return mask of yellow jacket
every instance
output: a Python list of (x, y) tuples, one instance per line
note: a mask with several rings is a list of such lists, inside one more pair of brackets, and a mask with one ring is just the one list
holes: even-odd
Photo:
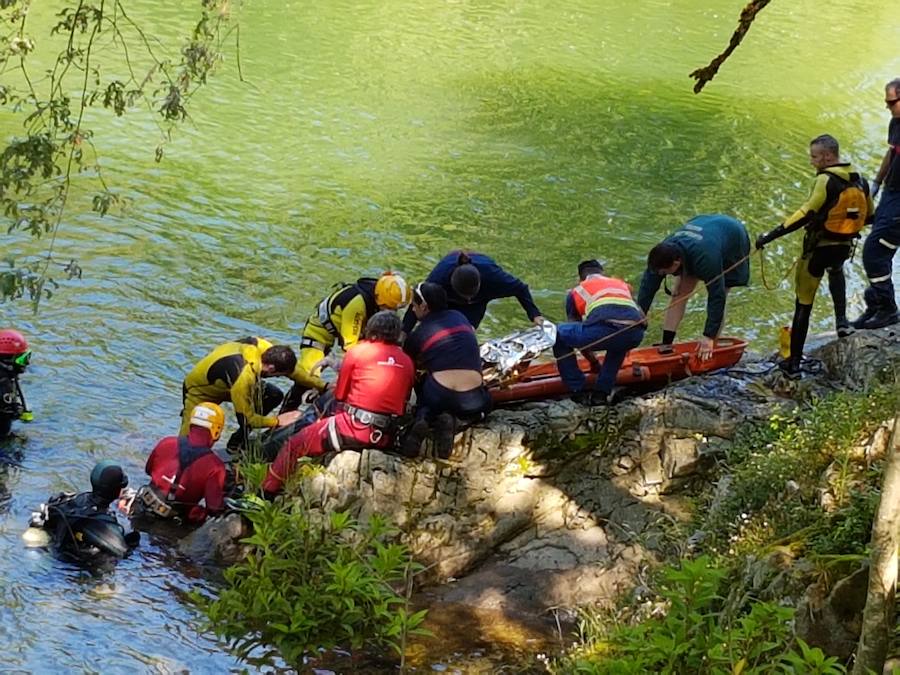
[[(273, 345), (267, 339), (252, 337), (225, 343), (215, 348), (195, 365), (184, 380), (185, 408), (188, 415), (193, 406), (204, 401), (218, 403), (231, 400), (237, 415), (242, 415), (250, 427), (274, 427), (277, 423), (277, 417), (258, 414), (261, 407), (261, 392), (262, 354)], [(290, 377), (299, 383), (310, 387), (310, 378), (307, 374), (294, 372)]]

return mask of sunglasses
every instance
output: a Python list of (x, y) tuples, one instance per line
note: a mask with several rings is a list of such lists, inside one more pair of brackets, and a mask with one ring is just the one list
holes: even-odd
[(32, 350), (28, 350), (18, 355), (13, 360), (16, 365), (23, 367), (27, 367), (30, 362), (32, 354)]
[(894, 99), (886, 99), (885, 101), (886, 107), (890, 108), (891, 107), (897, 103), (900, 99), (900, 98), (896, 98)]

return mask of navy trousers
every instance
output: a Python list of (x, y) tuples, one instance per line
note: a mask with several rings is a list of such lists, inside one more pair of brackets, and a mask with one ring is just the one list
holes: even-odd
[(870, 284), (865, 293), (866, 305), (872, 309), (897, 310), (894, 287), (892, 281), (893, 258), (900, 243), (900, 191), (883, 190), (876, 213), (873, 228), (866, 239), (863, 249), (863, 264)]
[(605, 394), (610, 394), (615, 383), (616, 375), (630, 349), (638, 347), (644, 336), (646, 324), (639, 324), (625, 328), (621, 325), (603, 322), (588, 324), (577, 322), (559, 324), (557, 328), (557, 339), (553, 349), (554, 354), (557, 358), (557, 366), (564, 383), (571, 392), (578, 392), (584, 388), (585, 376), (578, 366), (575, 350), (606, 352), (602, 367), (595, 384), (595, 390)]

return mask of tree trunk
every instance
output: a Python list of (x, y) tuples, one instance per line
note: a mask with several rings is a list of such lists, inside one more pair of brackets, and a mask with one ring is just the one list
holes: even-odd
[(863, 614), (862, 630), (852, 674), (863, 675), (871, 671), (880, 674), (883, 669), (893, 623), (895, 591), (898, 571), (898, 546), (900, 542), (900, 413), (895, 418), (885, 467), (881, 499), (873, 524), (871, 547), (871, 561), (866, 605)]

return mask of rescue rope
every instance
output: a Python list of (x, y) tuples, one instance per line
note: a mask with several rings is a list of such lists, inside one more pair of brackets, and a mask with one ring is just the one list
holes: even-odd
[[(760, 261), (760, 275), (763, 287), (770, 292), (778, 289), (777, 284), (770, 286), (767, 281), (765, 273), (765, 267), (764, 262), (765, 256), (761, 254), (759, 259)], [(794, 260), (794, 261), (785, 273), (778, 283), (788, 278), (799, 262), (799, 258)]]

